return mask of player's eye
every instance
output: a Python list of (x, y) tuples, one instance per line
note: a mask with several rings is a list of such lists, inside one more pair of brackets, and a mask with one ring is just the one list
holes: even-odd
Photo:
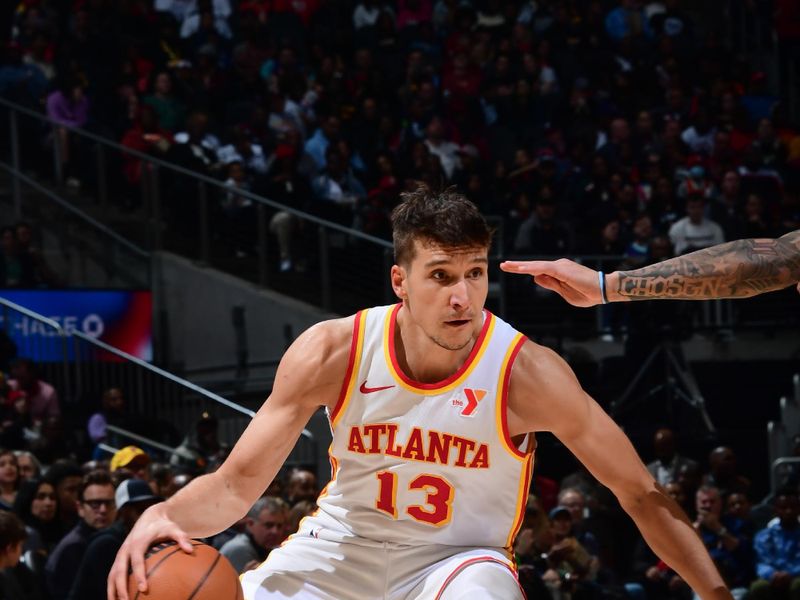
[(483, 273), (483, 269), (479, 268), (477, 268), (470, 271), (469, 276), (473, 278), (478, 278), (482, 277)]
[(446, 279), (446, 273), (443, 271), (438, 270), (440, 271), (435, 271), (430, 275), (433, 279), (441, 281)]

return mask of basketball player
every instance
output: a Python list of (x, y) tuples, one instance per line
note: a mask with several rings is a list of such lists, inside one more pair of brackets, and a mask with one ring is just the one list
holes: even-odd
[(525, 513), (537, 431), (551, 431), (615, 494), (659, 556), (705, 599), (732, 598), (684, 513), (655, 483), (624, 434), (580, 386), (571, 370), (557, 354), (532, 342), (483, 308), (488, 289), (487, 268), (491, 231), (470, 201), (452, 191), (434, 194), (424, 187), (405, 195), (392, 217), (396, 264), (391, 269), (391, 282), (400, 304), (363, 310), (354, 316), (319, 323), (300, 335), (280, 362), (272, 393), (217, 472), (197, 478), (167, 501), (147, 511), (121, 548), (108, 579), (108, 599), (127, 599), (126, 582), (129, 564), (144, 590), (143, 553), (154, 540), (175, 539), (189, 552), (189, 538), (214, 535), (242, 517), (267, 487), (290, 452), (304, 425), (320, 405), (327, 409), (334, 437), (330, 450), (332, 480), (318, 498), (319, 511), (302, 521), (298, 531), (259, 567), (242, 575), (246, 600), (295, 599), (522, 599), (510, 550)]
[(551, 261), (506, 261), (499, 266), (506, 272), (532, 275), (540, 286), (556, 292), (572, 305), (586, 307), (608, 302), (654, 299), (700, 300), (711, 299), (745, 298), (797, 284), (800, 291), (800, 229), (776, 239), (743, 239), (710, 247), (635, 270), (614, 272), (606, 275), (566, 259)]

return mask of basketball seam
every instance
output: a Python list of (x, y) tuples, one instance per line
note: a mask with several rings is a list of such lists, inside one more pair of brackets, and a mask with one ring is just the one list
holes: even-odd
[[(151, 570), (146, 572), (146, 578), (149, 579), (161, 565), (165, 561), (176, 552), (182, 550), (179, 545), (175, 550), (166, 555), (153, 566)], [(174, 544), (178, 545), (174, 542), (170, 543), (166, 543), (159, 546), (164, 545), (164, 547), (146, 556), (145, 560), (150, 556), (159, 552), (165, 549)], [(133, 600), (138, 600), (141, 593), (141, 591), (137, 589), (137, 593)], [(195, 543), (192, 540), (192, 546), (197, 546), (202, 545), (202, 542)]]
[(203, 585), (219, 562), (222, 555), (218, 553), (215, 559), (211, 566), (199, 582), (193, 591), (186, 600), (192, 600)]

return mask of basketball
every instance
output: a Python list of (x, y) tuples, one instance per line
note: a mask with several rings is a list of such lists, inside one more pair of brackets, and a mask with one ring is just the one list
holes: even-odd
[(140, 593), (135, 577), (130, 573), (128, 579), (128, 591), (130, 600), (243, 600), (243, 594), (238, 575), (229, 562), (215, 549), (201, 542), (193, 540), (194, 551), (191, 555), (186, 553), (174, 542), (165, 542), (153, 545), (145, 555), (145, 565), (148, 584), (148, 593)]

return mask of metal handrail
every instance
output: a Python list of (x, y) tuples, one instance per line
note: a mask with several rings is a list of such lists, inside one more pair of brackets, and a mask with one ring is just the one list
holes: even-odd
[(179, 447), (175, 448), (161, 443), (146, 437), (113, 425), (107, 424), (106, 426), (107, 430), (118, 434), (143, 444), (174, 455), (177, 455), (185, 459), (192, 460), (194, 457), (187, 451)]
[[(62, 127), (70, 131), (125, 154), (133, 156), (145, 161), (195, 179), (216, 187), (222, 191), (229, 192), (231, 188), (223, 182), (216, 179), (157, 158), (137, 150), (127, 147), (81, 128), (62, 124), (38, 112), (19, 105), (4, 98), (0, 97), (0, 104), (12, 110), (32, 117), (53, 126)], [(392, 244), (388, 241), (333, 222), (328, 221), (311, 214), (242, 189), (236, 188), (236, 194), (243, 197), (278, 210), (287, 212), (299, 218), (330, 229), (376, 244), (385, 248), (392, 248)]]
[(4, 298), (0, 297), (0, 304), (54, 328), (61, 337), (75, 336), (89, 343), (165, 378), (175, 383), (209, 399), (248, 416), (251, 418), (255, 416), (255, 412), (239, 405), (162, 369), (90, 336), (78, 331), (67, 332), (55, 321), (43, 316)]
[(143, 258), (149, 259), (151, 255), (145, 250), (121, 236), (72, 204), (64, 200), (55, 193), (6, 163), (0, 160), (0, 167), (6, 170), (13, 176), (23, 181), (40, 193), (44, 195), (89, 224), (133, 252)]

